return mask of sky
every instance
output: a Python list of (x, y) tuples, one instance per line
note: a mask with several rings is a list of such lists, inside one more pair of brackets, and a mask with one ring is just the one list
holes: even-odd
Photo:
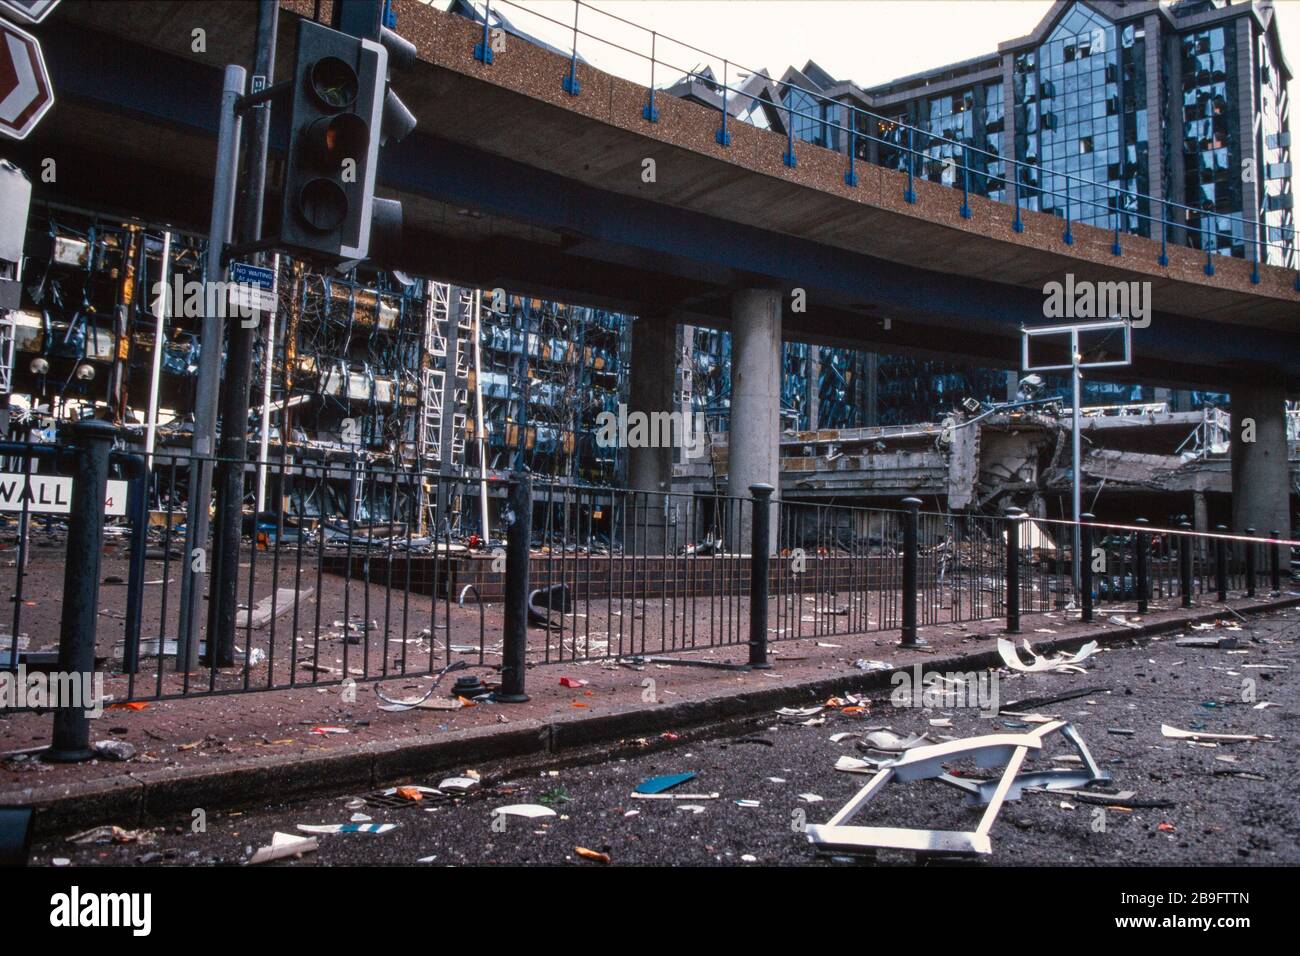
[[(938, 66), (995, 51), (999, 42), (1027, 34), (1051, 8), (1052, 0), (593, 0), (580, 11), (579, 30), (600, 37), (579, 36), (579, 53), (596, 67), (645, 83), (649, 80), (650, 32), (617, 22), (615, 16), (658, 31), (656, 57), (686, 69), (707, 61), (720, 71), (724, 57), (753, 69), (764, 68), (778, 75), (789, 65), (813, 59), (834, 76), (867, 86)], [(569, 0), (494, 0), (493, 5), (522, 29), (565, 49), (571, 47), (574, 4)], [(1279, 26), (1293, 70), (1300, 67), (1300, 0), (1275, 0)], [(643, 55), (614, 49), (612, 42)], [(685, 43), (713, 55), (686, 48)], [(667, 78), (656, 76), (657, 86)]]
[[(721, 77), (726, 59), (729, 79), (741, 72), (765, 68), (778, 78), (790, 64), (800, 68), (811, 58), (833, 76), (868, 86), (995, 51), (1000, 42), (1028, 34), (1052, 6), (1052, 0), (592, 0), (581, 8), (577, 27), (591, 36), (578, 36), (578, 52), (592, 66), (643, 84), (650, 83), (650, 28), (662, 34), (654, 39), (658, 71), (654, 84), (661, 87), (689, 70), (707, 63)], [(492, 4), (519, 28), (563, 49), (570, 50), (575, 6), (571, 0), (493, 0)], [(1293, 70), (1300, 74), (1300, 0), (1274, 0), (1284, 51)], [(1300, 96), (1299, 77), (1290, 83), (1292, 100)], [(1300, 114), (1293, 108), (1292, 129), (1300, 123)], [(1300, 195), (1300, 179), (1293, 180), (1293, 195)]]

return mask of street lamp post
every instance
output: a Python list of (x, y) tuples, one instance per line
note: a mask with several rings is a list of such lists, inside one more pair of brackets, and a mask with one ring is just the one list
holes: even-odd
[[(1071, 378), (1072, 406), (1072, 464), (1071, 473), (1072, 495), (1072, 583), (1076, 600), (1081, 588), (1081, 561), (1091, 559), (1081, 554), (1082, 479), (1081, 474), (1081, 393), (1082, 369), (1087, 368), (1126, 366), (1131, 364), (1131, 327), (1128, 319), (1113, 319), (1101, 321), (1022, 329), (1022, 372), (1069, 371)], [(1113, 359), (1102, 357), (1090, 360), (1085, 356), (1081, 340), (1102, 332), (1107, 338), (1118, 331), (1122, 333), (1123, 353), (1121, 358)], [(1069, 361), (1064, 363), (1057, 361), (1038, 362), (1033, 358), (1031, 344), (1035, 339), (1062, 340), (1068, 337)]]

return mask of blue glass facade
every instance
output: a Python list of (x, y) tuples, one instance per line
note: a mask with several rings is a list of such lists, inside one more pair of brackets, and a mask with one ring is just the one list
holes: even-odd
[(1015, 56), (1013, 87), (1017, 136), (1016, 157), (1030, 168), (1021, 168), (1021, 195), (1026, 208), (1067, 216), (1073, 221), (1113, 228), (1119, 215), (1124, 229), (1149, 234), (1149, 224), (1137, 214), (1149, 212), (1134, 195), (1149, 192), (1144, 30), (1130, 23), (1121, 30), (1084, 4), (1075, 4), (1059, 22), (1044, 44)]
[(1229, 217), (1242, 214), (1242, 187), (1241, 158), (1235, 128), (1236, 68), (1234, 24), (1230, 23), (1190, 33), (1181, 37), (1182, 69), (1184, 193), (1187, 205), (1197, 210), (1186, 216), (1189, 241), (1196, 247), (1219, 253), (1243, 255), (1248, 231), (1242, 222)]

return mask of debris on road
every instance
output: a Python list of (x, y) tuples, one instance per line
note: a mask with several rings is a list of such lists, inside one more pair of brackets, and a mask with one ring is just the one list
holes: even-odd
[(660, 794), (683, 783), (696, 777), (696, 772), (684, 773), (656, 776), (645, 779), (636, 786), (635, 793), (644, 795)]
[(1191, 636), (1175, 639), (1175, 645), (1181, 647), (1220, 649), (1236, 649), (1239, 645), (1237, 638), (1229, 636), (1225, 637), (1198, 637)]
[(246, 865), (255, 865), (289, 857), (299, 857), (303, 854), (318, 851), (319, 845), (316, 836), (306, 837), (280, 832), (275, 832), (269, 845), (259, 848), (255, 854), (247, 860)]
[[(910, 748), (897, 758), (880, 763), (870, 781), (825, 825), (810, 825), (805, 832), (810, 842), (820, 847), (839, 850), (899, 849), (917, 852), (965, 855), (989, 855), (993, 849), (988, 835), (1004, 801), (1018, 799), (1023, 787), (1073, 787), (1092, 782), (1108, 782), (1110, 778), (1097, 767), (1078, 733), (1065, 721), (1053, 721), (1025, 734), (993, 734)], [(967, 803), (986, 806), (977, 828), (970, 832), (888, 827), (860, 827), (845, 824), (892, 779), (902, 782), (936, 779), (967, 792)], [(1076, 748), (1088, 768), (1087, 772), (1063, 771), (1019, 772), (1028, 752), (1041, 750), (1044, 737), (1059, 730)], [(1001, 778), (985, 781), (956, 777), (944, 770), (945, 765), (958, 759), (970, 759), (983, 768), (1005, 764)], [(835, 769), (850, 769), (843, 765), (850, 758), (840, 757)]]
[(900, 753), (918, 745), (931, 742), (927, 734), (914, 734), (906, 738), (901, 737), (887, 729), (867, 733), (857, 745), (860, 749), (877, 751), (889, 753)]
[(1182, 739), (1200, 742), (1254, 742), (1275, 739), (1268, 735), (1234, 734), (1205, 732), (1197, 730), (1184, 730), (1165, 724), (1161, 724), (1161, 732), (1164, 737), (1174, 739)]
[(148, 842), (149, 830), (128, 830), (115, 825), (104, 825), (85, 830), (67, 837), (65, 842), (82, 845), (93, 844), (125, 844), (137, 842)]
[(1041, 657), (1034, 652), (1026, 639), (1021, 645), (1032, 660), (1026, 665), (1019, 657), (1013, 643), (1005, 638), (998, 638), (999, 655), (1008, 668), (1025, 673), (1051, 672), (1062, 673), (1085, 673), (1084, 669), (1077, 666), (1098, 651), (1098, 644), (1095, 640), (1085, 644), (1073, 655), (1061, 654), (1051, 658)]
[(306, 825), (302, 824), (296, 825), (296, 829), (305, 833), (320, 834), (359, 833), (385, 833), (397, 828), (398, 824), (390, 823), (372, 823), (366, 824), (347, 823), (341, 824)]
[(516, 804), (495, 808), (491, 811), (490, 816), (516, 816), (528, 819), (537, 819), (557, 816), (556, 811), (548, 807), (535, 804)]

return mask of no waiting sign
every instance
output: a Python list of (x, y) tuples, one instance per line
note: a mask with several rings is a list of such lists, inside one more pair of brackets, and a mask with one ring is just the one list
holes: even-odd
[[(21, 512), (25, 502), (29, 513), (69, 513), (71, 508), (73, 478), (65, 476), (49, 476), (0, 473), (0, 511)], [(105, 513), (110, 516), (123, 516), (126, 512), (127, 482), (120, 480), (108, 480), (105, 504)]]

